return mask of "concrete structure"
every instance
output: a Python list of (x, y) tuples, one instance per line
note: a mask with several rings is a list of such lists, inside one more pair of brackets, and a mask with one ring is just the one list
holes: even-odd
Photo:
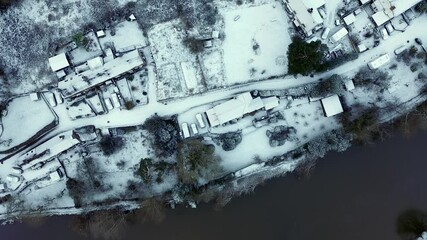
[(339, 98), (338, 95), (335, 94), (331, 96), (323, 99), (321, 99), (321, 101), (324, 111), (326, 117), (330, 117), (338, 114), (343, 112), (343, 109)]
[(275, 97), (264, 98), (262, 99), (264, 107), (265, 110), (269, 110), (274, 108), (278, 106), (279, 106), (279, 100), (278, 98), (274, 96)]
[(383, 55), (382, 55), (376, 59), (368, 63), (368, 65), (370, 69), (377, 69), (382, 66), (390, 62), (390, 58), (389, 54), (385, 54)]
[(325, 5), (325, 0), (283, 0), (289, 10), (294, 14), (295, 14), (295, 18), (294, 23), (297, 27), (300, 27), (307, 36), (311, 35), (313, 31), (318, 25), (323, 23), (323, 20), (319, 12), (317, 9)]
[(211, 127), (213, 127), (229, 122), (229, 121), (243, 117), (245, 114), (253, 112), (260, 109), (264, 107), (262, 99), (258, 97), (254, 99), (249, 92), (241, 94), (230, 100), (226, 102), (216, 106), (213, 108), (206, 111), (206, 114)]
[(48, 59), (51, 69), (55, 72), (65, 68), (69, 66), (70, 65), (67, 58), (65, 53), (62, 53)]
[(120, 57), (114, 59), (106, 63), (101, 67), (85, 71), (77, 74), (75, 73), (69, 75), (63, 80), (58, 83), (58, 89), (60, 89), (64, 98), (67, 98), (75, 96), (91, 88), (104, 83), (105, 82), (112, 79), (118, 78), (126, 74), (131, 72), (136, 69), (138, 69), (144, 65), (144, 62), (139, 53), (137, 49)]

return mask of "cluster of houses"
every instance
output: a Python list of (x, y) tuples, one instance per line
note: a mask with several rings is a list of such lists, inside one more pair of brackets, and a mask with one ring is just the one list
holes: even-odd
[(5, 177), (5, 181), (0, 183), (0, 194), (3, 195), (12, 191), (29, 193), (34, 190), (40, 189), (46, 187), (63, 179), (68, 175), (63, 163), (57, 158), (60, 154), (80, 144), (98, 140), (98, 133), (94, 126), (85, 127), (65, 132), (60, 134), (21, 154), (17, 159), (9, 174)]
[[(345, 37), (349, 38), (349, 45), (351, 46), (351, 51), (363, 52), (379, 44), (379, 40), (372, 41), (370, 38), (374, 33), (378, 33), (385, 41), (393, 31), (404, 31), (416, 15), (412, 8), (422, 0), (359, 0), (357, 1), (343, 0), (346, 6), (337, 13), (334, 26), (330, 26), (326, 24), (325, 20), (331, 16), (326, 16), (325, 0), (283, 0), (284, 5), (295, 27), (301, 35), (305, 37), (310, 41), (321, 40), (326, 42), (333, 47), (331, 51), (342, 49), (343, 47), (341, 43)], [(348, 35), (356, 36), (360, 39), (351, 39)], [(367, 36), (364, 40), (362, 36)]]
[[(73, 41), (69, 43), (59, 50), (60, 53), (48, 59), (52, 70), (59, 79), (58, 86), (58, 90), (66, 101), (70, 117), (74, 119), (84, 117), (89, 117), (106, 113), (111, 110), (125, 108), (127, 103), (136, 104), (143, 104), (148, 102), (144, 88), (144, 81), (140, 79), (144, 77), (143, 68), (145, 64), (145, 59), (142, 48), (146, 46), (142, 43), (135, 44), (131, 38), (128, 45), (121, 38), (124, 38), (113, 31), (101, 29), (97, 31), (90, 31), (85, 34), (76, 35)], [(137, 29), (133, 25), (129, 26), (125, 24), (132, 24), (137, 25), (134, 15), (129, 16), (129, 23), (126, 22), (122, 23), (124, 29), (128, 28), (131, 30)], [(119, 46), (115, 42), (114, 38), (118, 38)], [(140, 31), (141, 39), (144, 39)], [(135, 78), (139, 79), (132, 83)]]

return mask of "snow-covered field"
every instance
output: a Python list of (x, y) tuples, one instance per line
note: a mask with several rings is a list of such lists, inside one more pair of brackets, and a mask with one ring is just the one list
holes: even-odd
[(227, 85), (231, 85), (245, 82), (252, 80), (265, 79), (269, 77), (283, 75), (287, 73), (287, 59), (286, 54), (288, 45), (291, 43), (291, 38), (288, 32), (289, 25), (287, 21), (287, 16), (282, 6), (278, 1), (274, 3), (258, 6), (240, 9), (224, 13), (225, 35), (225, 39), (223, 44), (224, 54), (224, 60)]
[(2, 134), (0, 136), (0, 151), (4, 151), (20, 144), (24, 142), (35, 135), (45, 127), (54, 122), (56, 117), (51, 111), (50, 108), (43, 98), (37, 101), (32, 101), (28, 95), (15, 98), (8, 103), (6, 115), (1, 117), (1, 122), (3, 130)]

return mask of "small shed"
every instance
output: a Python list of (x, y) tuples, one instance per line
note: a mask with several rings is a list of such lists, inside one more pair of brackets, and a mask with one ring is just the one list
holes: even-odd
[(100, 30), (96, 32), (97, 37), (100, 38), (107, 36), (106, 35), (104, 30)]
[(102, 57), (98, 57), (91, 59), (87, 61), (87, 62), (89, 69), (93, 69), (98, 68), (103, 66), (104, 62)]
[(345, 81), (345, 88), (347, 91), (351, 91), (355, 89), (355, 87), (354, 83), (352, 79), (347, 79), (349, 80)]
[(136, 19), (135, 15), (133, 14), (132, 13), (129, 17), (130, 22), (131, 21), (135, 21)]
[(274, 97), (264, 98), (262, 99), (264, 106), (265, 110), (269, 110), (274, 108), (278, 106), (279, 104), (279, 99), (277, 97), (273, 96)]
[(52, 71), (56, 72), (57, 71), (65, 68), (69, 66), (69, 63), (65, 53), (62, 53), (50, 58), (48, 60), (51, 67)]
[(37, 93), (32, 93), (31, 92), (30, 97), (32, 101), (36, 101), (40, 100), (39, 94), (36, 92)]
[(321, 101), (324, 111), (326, 117), (330, 117), (338, 114), (343, 112), (343, 110), (341, 102), (337, 94), (335, 94), (333, 95), (328, 97), (321, 100)]
[(212, 31), (212, 38), (214, 39), (218, 39), (219, 37), (219, 33), (220, 35), (219, 31), (214, 31), (216, 30)]

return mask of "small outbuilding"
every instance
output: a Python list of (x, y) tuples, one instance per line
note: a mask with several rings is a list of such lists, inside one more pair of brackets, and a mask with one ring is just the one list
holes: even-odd
[(70, 65), (67, 58), (65, 53), (62, 53), (50, 58), (48, 60), (52, 70), (53, 71), (55, 72), (63, 69), (69, 66)]
[(30, 96), (30, 97), (32, 101), (36, 101), (40, 100), (39, 94), (36, 92), (35, 93), (31, 93)]
[(324, 111), (326, 117), (329, 117), (342, 113), (343, 111), (342, 105), (340, 100), (337, 94), (334, 94), (334, 95), (327, 97), (321, 100), (321, 101)]

